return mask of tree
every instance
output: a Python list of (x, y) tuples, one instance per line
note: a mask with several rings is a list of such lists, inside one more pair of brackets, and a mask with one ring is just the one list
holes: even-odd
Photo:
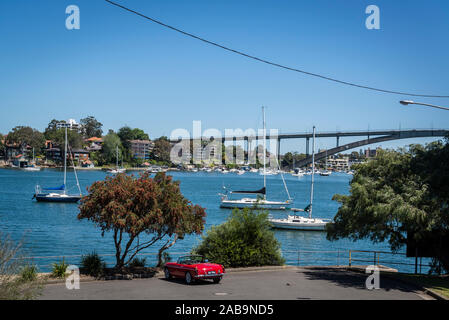
[[(51, 140), (54, 144), (58, 145), (61, 149), (64, 148), (65, 142), (65, 128), (58, 127), (58, 124), (66, 123), (66, 121), (53, 119), (49, 123), (45, 130), (44, 135), (47, 140)], [(84, 142), (83, 136), (77, 131), (68, 129), (67, 132), (68, 143), (71, 148), (81, 148)]]
[[(82, 147), (84, 142), (82, 135), (78, 132), (74, 130), (67, 129), (67, 135), (68, 145), (73, 149), (77, 149)], [(50, 140), (52, 141), (61, 148), (61, 151), (64, 147), (65, 143), (65, 128), (59, 128), (51, 134), (51, 138)]]
[(131, 150), (130, 152), (131, 145), (130, 140), (149, 140), (149, 136), (142, 129), (136, 128), (133, 129), (128, 126), (123, 126), (125, 127), (120, 128), (117, 133), (120, 138), (124, 151), (124, 155), (127, 161), (131, 160)]
[(96, 118), (92, 116), (87, 117), (80, 120), (80, 124), (82, 125), (82, 132), (85, 138), (97, 137), (101, 137), (103, 132), (102, 129), (103, 124), (96, 120)]
[(137, 128), (133, 128), (135, 129), (132, 129), (132, 134), (133, 138), (131, 139), (142, 140), (149, 140), (149, 135), (145, 133), (142, 129)]
[(110, 163), (118, 161), (117, 156), (117, 146), (119, 149), (119, 153), (118, 155), (119, 159), (122, 158), (122, 146), (121, 141), (118, 135), (112, 131), (110, 131), (105, 137), (104, 139), (102, 151), (103, 155), (103, 157), (107, 163)]
[[(407, 236), (411, 236), (413, 241), (418, 243), (430, 234), (435, 235), (441, 239), (448, 234), (449, 218), (449, 187), (447, 183), (449, 179), (449, 145), (441, 142), (435, 142), (424, 147), (420, 145), (411, 145), (408, 150), (401, 149), (396, 151), (379, 151), (377, 158), (355, 166), (356, 172), (351, 182), (350, 195), (334, 195), (333, 199), (342, 204), (334, 219), (335, 223), (327, 226), (327, 239), (332, 240), (347, 238), (355, 240), (368, 238), (375, 242), (388, 241), (392, 250), (397, 251), (407, 243)], [(434, 262), (444, 270), (449, 271), (449, 244), (444, 243), (438, 247)]]
[(11, 132), (7, 135), (7, 142), (11, 144), (16, 144), (23, 147), (29, 146), (35, 149), (36, 153), (40, 153), (41, 149), (45, 146), (45, 138), (43, 134), (37, 130), (30, 127), (20, 126), (16, 126), (18, 127), (13, 128)]
[(283, 167), (287, 167), (289, 168), (293, 167), (293, 154), (291, 152), (287, 152), (283, 157), (281, 162), (281, 166)]
[(3, 155), (5, 151), (4, 137), (1, 133), (0, 135), (0, 155)]
[(66, 123), (66, 121), (61, 121), (54, 119), (52, 119), (49, 123), (47, 127), (44, 132), (45, 138), (48, 140), (53, 140), (53, 136), (54, 134), (58, 129), (58, 124), (61, 123)]
[(111, 230), (113, 236), (116, 253), (116, 268), (121, 268), (129, 264), (138, 253), (160, 241), (164, 244), (159, 249), (158, 261), (161, 265), (163, 252), (174, 245), (178, 239), (182, 239), (189, 234), (201, 234), (204, 227), (205, 210), (197, 205), (193, 205), (180, 193), (179, 182), (174, 182), (170, 176), (166, 176), (165, 173), (158, 173), (153, 180), (147, 172), (136, 178), (125, 174), (119, 174), (114, 177), (108, 177), (103, 181), (97, 181), (89, 189), (89, 194), (82, 199), (78, 219), (86, 219), (95, 223), (101, 230), (103, 235)]
[(169, 142), (167, 137), (163, 136), (158, 139), (154, 140), (154, 147), (153, 152), (155, 160), (166, 162), (170, 162), (171, 143)]
[(194, 254), (199, 254), (214, 262), (222, 264), (226, 267), (241, 267), (271, 265), (281, 265), (285, 262), (280, 253), (280, 245), (271, 230), (271, 226), (268, 220), (268, 212), (258, 212), (252, 209), (246, 208), (242, 210), (235, 209), (226, 222), (218, 226), (212, 226), (203, 239), (200, 245), (193, 250)]

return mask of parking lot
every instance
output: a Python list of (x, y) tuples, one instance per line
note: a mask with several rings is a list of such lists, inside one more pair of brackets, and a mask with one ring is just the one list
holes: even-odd
[(161, 276), (145, 279), (81, 282), (79, 290), (68, 290), (63, 283), (46, 285), (40, 299), (80, 299), (84, 300), (101, 299), (150, 299), (175, 300), (220, 299), (247, 300), (251, 299), (264, 300), (296, 300), (325, 299), (364, 300), (418, 300), (431, 298), (418, 290), (403, 283), (386, 278), (380, 278), (380, 289), (367, 290), (365, 286), (366, 274), (331, 268), (287, 268), (289, 269), (233, 272), (227, 273), (220, 284), (214, 284), (210, 281), (200, 281), (188, 286), (182, 279), (166, 280)]

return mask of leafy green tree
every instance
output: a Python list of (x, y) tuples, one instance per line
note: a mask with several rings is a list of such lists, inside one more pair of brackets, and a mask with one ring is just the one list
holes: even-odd
[(149, 140), (149, 135), (143, 131), (144, 130), (138, 128), (134, 128), (133, 130), (132, 128), (132, 132), (133, 138), (131, 139), (140, 140)]
[(5, 151), (5, 148), (4, 137), (1, 133), (0, 136), (0, 155), (4, 155)]
[(258, 212), (252, 209), (246, 208), (242, 210), (235, 209), (226, 222), (218, 226), (212, 226), (203, 239), (201, 244), (193, 250), (194, 253), (202, 255), (214, 262), (222, 264), (226, 267), (242, 267), (272, 265), (281, 265), (285, 262), (280, 253), (280, 245), (271, 230), (271, 226), (268, 220), (268, 212)]
[[(333, 241), (341, 238), (360, 239), (369, 239), (375, 242), (388, 241), (393, 251), (397, 251), (407, 243), (407, 235), (412, 237), (417, 244), (431, 234), (441, 239), (448, 234), (449, 218), (449, 159), (449, 144), (440, 142), (435, 142), (424, 147), (420, 145), (411, 145), (408, 150), (387, 151), (383, 150), (379, 151), (377, 158), (355, 167), (356, 172), (351, 182), (350, 195), (334, 195), (333, 199), (342, 203), (334, 219), (335, 223), (327, 226), (327, 238)], [(449, 244), (442, 243), (435, 248), (437, 252), (433, 262), (444, 270), (449, 271)]]
[(97, 166), (102, 166), (108, 163), (105, 158), (103, 152), (104, 151), (95, 151), (90, 153), (90, 160), (93, 161), (94, 165)]
[(62, 120), (60, 120), (52, 119), (49, 123), (47, 127), (44, 132), (45, 138), (48, 140), (53, 140), (53, 136), (54, 134), (58, 129), (58, 123), (66, 123), (66, 121)]
[(103, 133), (102, 128), (103, 125), (92, 116), (87, 117), (80, 120), (80, 124), (82, 125), (82, 132), (84, 137), (86, 138), (97, 137), (101, 137)]
[[(60, 147), (61, 149), (64, 148), (65, 140), (65, 128), (58, 128), (58, 124), (62, 123), (66, 123), (66, 121), (53, 119), (50, 122), (44, 132), (45, 139), (50, 140), (56, 145)], [(68, 129), (67, 134), (68, 142), (69, 146), (73, 149), (73, 148), (77, 149), (83, 147), (84, 141), (82, 134), (75, 130)]]
[[(68, 129), (67, 132), (67, 138), (69, 147), (73, 149), (77, 149), (82, 147), (84, 143), (84, 140), (82, 135), (78, 132), (77, 131)], [(64, 128), (60, 128), (51, 134), (51, 140), (62, 149), (64, 148), (65, 142), (65, 130)]]
[[(123, 158), (122, 157), (122, 144), (120, 138), (117, 134), (112, 131), (110, 131), (104, 138), (103, 147), (102, 149), (103, 157), (107, 163), (114, 163), (119, 159)], [(119, 152), (118, 156), (119, 158), (117, 159), (117, 147), (119, 148)]]
[(290, 168), (293, 167), (293, 154), (291, 152), (287, 152), (282, 158), (281, 165), (282, 167), (286, 167)]
[(13, 128), (11, 132), (8, 134), (7, 139), (8, 143), (16, 144), (23, 147), (28, 146), (33, 147), (38, 155), (45, 144), (45, 138), (43, 134), (37, 130), (30, 127), (20, 126), (16, 126), (18, 127)]
[(158, 161), (169, 162), (170, 162), (170, 158), (171, 144), (168, 139), (168, 138), (164, 136), (154, 140), (154, 149), (153, 151), (154, 159)]
[(161, 264), (163, 253), (186, 235), (195, 233), (200, 235), (204, 227), (205, 210), (201, 206), (193, 205), (180, 193), (179, 182), (174, 182), (171, 177), (159, 172), (153, 179), (146, 172), (137, 177), (124, 174), (119, 174), (113, 177), (108, 177), (103, 181), (97, 181), (89, 189), (89, 194), (82, 199), (78, 219), (86, 219), (93, 222), (100, 228), (103, 236), (106, 232), (112, 232), (116, 253), (116, 268), (121, 268), (130, 263), (138, 253), (160, 241), (162, 245), (159, 250), (158, 260)]
[(117, 133), (120, 138), (123, 147), (124, 155), (124, 156), (127, 161), (131, 161), (132, 159), (131, 150), (131, 145), (130, 140), (149, 140), (149, 136), (141, 129), (135, 128), (133, 129), (128, 126), (123, 126), (125, 127), (120, 128)]

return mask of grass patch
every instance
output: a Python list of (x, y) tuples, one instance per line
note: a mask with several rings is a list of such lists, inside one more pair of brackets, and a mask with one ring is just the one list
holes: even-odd
[(424, 287), (442, 295), (443, 296), (449, 299), (449, 276), (420, 275), (413, 274), (397, 273), (389, 273), (389, 275), (393, 277), (419, 286)]

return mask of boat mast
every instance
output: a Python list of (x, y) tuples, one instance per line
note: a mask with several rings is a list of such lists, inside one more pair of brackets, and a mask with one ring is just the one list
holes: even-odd
[(313, 126), (313, 134), (312, 153), (312, 170), (311, 183), (310, 202), (309, 214), (309, 218), (312, 218), (312, 214), (313, 198), (314, 182), (314, 178), (315, 164), (314, 166), (315, 160), (315, 126)]
[[(264, 183), (264, 187), (266, 191), (266, 129), (265, 111), (263, 106), (262, 105), (263, 119), (263, 169)], [(266, 198), (266, 192), (265, 191), (264, 197), (264, 201)]]
[(116, 168), (118, 169), (119, 168), (118, 163), (118, 144), (116, 147)]
[(66, 194), (66, 174), (67, 156), (67, 125), (65, 125), (65, 141), (64, 158), (64, 194)]

